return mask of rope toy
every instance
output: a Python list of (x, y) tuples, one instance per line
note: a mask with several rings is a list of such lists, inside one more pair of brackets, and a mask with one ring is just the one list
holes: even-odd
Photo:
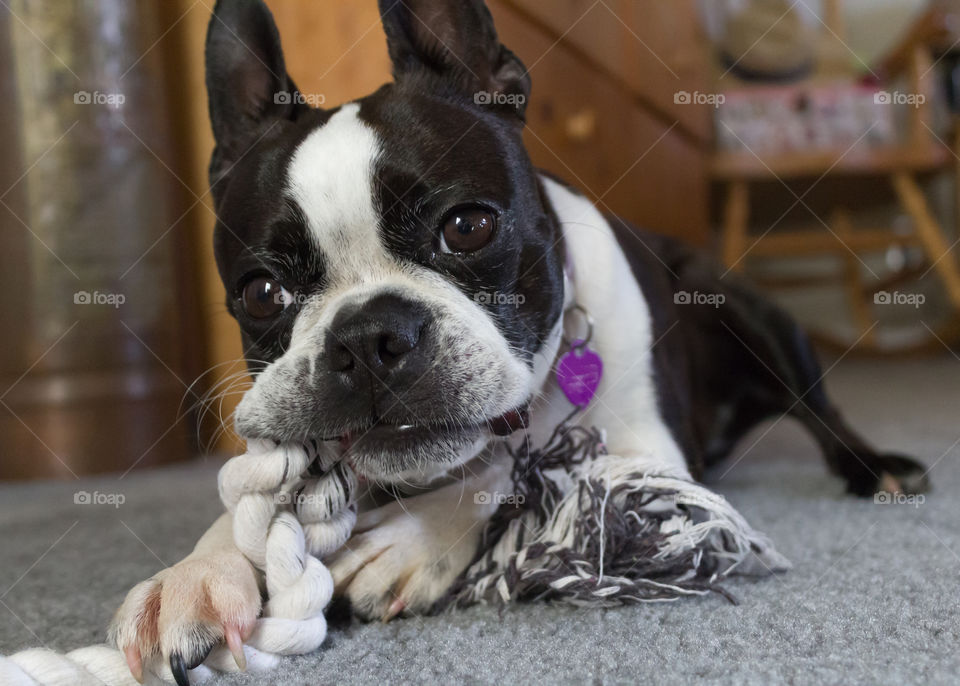
[[(435, 608), (542, 598), (579, 605), (602, 606), (666, 600), (714, 592), (735, 601), (717, 582), (730, 574), (760, 575), (788, 569), (791, 564), (722, 497), (691, 481), (653, 473), (643, 468), (644, 461), (608, 455), (601, 431), (570, 425), (573, 414), (556, 429), (545, 446), (533, 450), (526, 439), (515, 454), (514, 483), (521, 507), (502, 506), (487, 527), (476, 560)], [(259, 673), (277, 667), (279, 656), (307, 653), (321, 646), (328, 630), (323, 612), (333, 593), (332, 577), (319, 559), (344, 544), (356, 521), (357, 476), (322, 443), (310, 442), (301, 446), (249, 441), (247, 453), (229, 460), (219, 472), (220, 497), (232, 515), (235, 544), (265, 576), (269, 600), (235, 664), (227, 647), (217, 646), (202, 664), (189, 671), (189, 679), (199, 684), (217, 671), (236, 671), (240, 666)], [(43, 649), (28, 650), (0, 660), (0, 684), (16, 686), (136, 685), (122, 654), (112, 647), (94, 646), (62, 655)], [(150, 666), (149, 678), (188, 682), (186, 667), (179, 663), (174, 674), (168, 665)]]
[(638, 461), (608, 455), (602, 430), (570, 424), (580, 407), (559, 424), (544, 445), (533, 449), (528, 436), (513, 454), (514, 505), (501, 507), (485, 528), (477, 558), (434, 609), (489, 603), (498, 605), (527, 600), (548, 600), (579, 606), (600, 607), (673, 600), (681, 597), (714, 593), (735, 604), (737, 600), (719, 582), (732, 574), (759, 576), (787, 570), (791, 566), (762, 533), (756, 532), (725, 498), (692, 481), (644, 470)]
[[(217, 671), (230, 672), (244, 667), (255, 673), (275, 669), (280, 656), (307, 653), (321, 646), (328, 628), (323, 613), (333, 594), (333, 578), (319, 559), (335, 550), (347, 540), (356, 520), (357, 477), (351, 468), (334, 456), (322, 443), (311, 441), (302, 446), (250, 440), (247, 453), (230, 459), (221, 469), (217, 479), (221, 500), (233, 516), (234, 543), (265, 576), (268, 597), (254, 630), (235, 661), (227, 647), (218, 645), (201, 665), (188, 671), (183, 664), (175, 665), (176, 675), (167, 664), (147, 664), (145, 671), (147, 681), (184, 682), (203, 683)], [(78, 649), (62, 655), (48, 649), (29, 649), (7, 657), (0, 656), (0, 685), (12, 686), (137, 686), (123, 654), (113, 646), (101, 645)]]

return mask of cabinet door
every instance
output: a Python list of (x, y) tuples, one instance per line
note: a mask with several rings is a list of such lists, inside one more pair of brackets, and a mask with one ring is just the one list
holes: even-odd
[[(686, 132), (680, 120), (638, 102), (631, 90), (587, 61), (575, 49), (514, 9), (512, 0), (494, 0), (490, 3), (502, 42), (516, 52), (529, 68), (534, 87), (528, 110), (527, 145), (535, 164), (578, 186), (605, 211), (611, 211), (645, 227), (702, 245), (708, 237), (706, 160), (702, 144)], [(595, 43), (602, 44), (608, 36), (594, 36)], [(573, 2), (557, 2), (557, 7), (572, 6)]]
[[(679, 121), (678, 126), (696, 138), (707, 141), (712, 133), (709, 109), (676, 102), (676, 93), (701, 91), (705, 88), (707, 59), (706, 44), (701, 35), (701, 26), (693, 0), (496, 0), (495, 4), (508, 7), (553, 37), (550, 44), (558, 39), (579, 57), (581, 63), (604, 73), (640, 103), (671, 121)], [(534, 63), (541, 57), (531, 51)]]

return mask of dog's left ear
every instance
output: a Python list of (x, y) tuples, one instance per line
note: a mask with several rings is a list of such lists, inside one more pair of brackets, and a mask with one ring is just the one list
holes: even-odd
[(521, 61), (499, 41), (490, 12), (482, 0), (378, 0), (395, 79), (399, 81), (409, 76), (426, 73), (436, 74), (479, 103), (509, 110), (523, 119), (531, 85), (529, 74)]
[(209, 172), (212, 188), (271, 126), (281, 119), (291, 120), (308, 107), (302, 103), (295, 85), (286, 72), (279, 34), (270, 11), (262, 0), (217, 0), (209, 25), (205, 49), (206, 75), (210, 118), (216, 144)]

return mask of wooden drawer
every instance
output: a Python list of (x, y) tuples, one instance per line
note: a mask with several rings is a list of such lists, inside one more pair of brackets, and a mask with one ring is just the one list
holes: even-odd
[(706, 158), (696, 142), (678, 132), (679, 124), (663, 120), (642, 107), (612, 79), (594, 70), (563, 44), (551, 45), (555, 42), (549, 34), (517, 14), (509, 3), (498, 1), (490, 2), (502, 42), (515, 50), (531, 69), (534, 91), (528, 108), (527, 145), (535, 164), (554, 173), (580, 188), (605, 211), (612, 211), (646, 228), (675, 236), (702, 245), (708, 240), (708, 184)]
[[(646, 106), (672, 121), (676, 120), (687, 133), (706, 142), (711, 136), (710, 113), (707, 108), (675, 103), (675, 95), (681, 91), (704, 91), (707, 59), (698, 16), (693, 0), (559, 0), (497, 0), (496, 4), (507, 6), (544, 30), (552, 38), (543, 49), (552, 52), (550, 45), (558, 40), (586, 63), (598, 67)], [(525, 50), (527, 67), (541, 59), (542, 54), (534, 50)]]

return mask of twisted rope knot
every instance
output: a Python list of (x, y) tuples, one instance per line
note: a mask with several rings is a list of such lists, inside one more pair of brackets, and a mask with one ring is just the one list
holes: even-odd
[(355, 496), (359, 483), (352, 469), (340, 462), (323, 443), (311, 441), (303, 446), (250, 440), (246, 454), (231, 459), (221, 469), (218, 478), (221, 500), (233, 516), (234, 540), (241, 551), (265, 576), (269, 599), (247, 644), (250, 648), (272, 654), (287, 655), (311, 652), (321, 645), (326, 635), (326, 622), (323, 612), (332, 597), (334, 580), (319, 559), (343, 545), (356, 521)]

